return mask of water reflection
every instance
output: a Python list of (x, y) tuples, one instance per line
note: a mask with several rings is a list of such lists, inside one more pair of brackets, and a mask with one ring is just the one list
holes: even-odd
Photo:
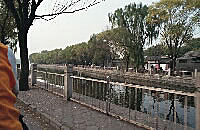
[[(153, 91), (146, 90), (139, 88), (126, 88), (122, 86), (117, 85), (113, 86), (112, 85), (113, 91), (113, 103), (118, 104), (125, 104), (124, 107), (129, 107), (129, 104), (131, 109), (135, 110), (149, 114), (153, 117), (154, 117), (158, 115), (160, 118), (165, 119), (172, 121), (176, 121), (176, 123), (180, 123), (180, 124), (184, 125), (184, 102), (185, 96), (172, 94), (170, 93), (165, 93)], [(187, 97), (186, 112), (187, 110), (187, 125), (193, 128), (195, 128), (195, 114), (194, 97)], [(129, 103), (128, 99), (132, 101)], [(124, 98), (127, 97), (130, 96), (130, 98)]]
[[(120, 106), (128, 108), (130, 107), (130, 109), (139, 111), (150, 115), (153, 117), (159, 116), (160, 118), (169, 120), (184, 125), (184, 107), (186, 108), (187, 114), (185, 121), (187, 118), (187, 125), (193, 128), (195, 128), (195, 114), (194, 97), (188, 97), (187, 95), (187, 103), (184, 103), (185, 99), (185, 96), (172, 94), (173, 93), (166, 93), (147, 90), (145, 90), (141, 88), (130, 87), (126, 87), (119, 85), (110, 85), (110, 92), (109, 94), (110, 102)], [(107, 96), (108, 88), (106, 84), (102, 83), (93, 82), (94, 84), (92, 86), (92, 82), (86, 82), (83, 80), (79, 80), (78, 83), (80, 87), (74, 88), (74, 92), (93, 97), (94, 98), (99, 99), (103, 101), (106, 101)], [(91, 86), (88, 89), (87, 86)], [(92, 91), (92, 94), (90, 94), (90, 91)]]

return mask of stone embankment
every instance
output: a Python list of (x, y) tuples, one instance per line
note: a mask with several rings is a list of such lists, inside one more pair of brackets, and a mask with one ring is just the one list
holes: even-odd
[[(176, 91), (192, 92), (196, 91), (195, 82), (197, 81), (191, 77), (187, 77), (171, 76), (155, 74), (142, 73), (128, 72), (121, 71), (114, 68), (111, 68), (103, 69), (99, 67), (84, 67), (80, 66), (82, 67), (73, 67), (74, 74), (77, 75), (85, 77), (89, 77), (94, 78), (106, 80), (106, 76), (110, 76), (111, 80), (117, 82), (128, 83), (146, 86), (148, 86), (160, 88), (178, 90)], [(59, 70), (60, 71), (64, 71), (65, 66), (55, 65), (38, 65), (38, 68)]]

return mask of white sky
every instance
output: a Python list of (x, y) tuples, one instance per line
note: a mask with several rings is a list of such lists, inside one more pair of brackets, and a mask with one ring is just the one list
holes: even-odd
[[(157, 0), (106, 0), (95, 6), (90, 8), (86, 11), (77, 12), (73, 14), (64, 14), (59, 16), (53, 20), (52, 21), (36, 20), (34, 22), (29, 31), (28, 36), (28, 44), (29, 54), (36, 52), (39, 52), (43, 50), (52, 50), (58, 48), (63, 48), (63, 49), (67, 46), (83, 42), (87, 42), (92, 34), (101, 32), (105, 30), (109, 25), (108, 17), (108, 13), (113, 12), (118, 8), (119, 8), (134, 2), (137, 3), (141, 2), (144, 4), (150, 4), (153, 2), (159, 1)], [(16, 57), (19, 58), (19, 49)]]

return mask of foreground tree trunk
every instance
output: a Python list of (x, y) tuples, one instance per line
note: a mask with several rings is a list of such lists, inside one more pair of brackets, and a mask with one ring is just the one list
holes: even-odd
[(18, 37), (19, 39), (20, 52), (21, 64), (21, 70), (19, 83), (20, 87), (19, 86), (20, 91), (25, 91), (29, 90), (28, 82), (29, 70), (28, 52), (27, 43), (27, 34), (29, 34), (25, 32), (27, 31), (21, 31), (20, 29)]

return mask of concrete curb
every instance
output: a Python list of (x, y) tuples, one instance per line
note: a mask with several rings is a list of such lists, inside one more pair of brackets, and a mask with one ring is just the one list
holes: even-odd
[(17, 102), (21, 103), (22, 104), (26, 107), (30, 109), (31, 111), (40, 116), (40, 118), (50, 125), (50, 126), (56, 130), (72, 130), (72, 128), (65, 126), (60, 123), (56, 120), (52, 118), (48, 115), (45, 113), (44, 113), (36, 108), (37, 107), (27, 102), (22, 100), (22, 99), (17, 98)]

